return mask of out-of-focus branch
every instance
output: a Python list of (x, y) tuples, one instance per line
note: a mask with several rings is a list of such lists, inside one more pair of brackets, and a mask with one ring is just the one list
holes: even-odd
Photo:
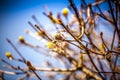
[(14, 49), (23, 60), (25, 62), (27, 61), (25, 59), (20, 52), (18, 50), (8, 38), (6, 39), (7, 41)]

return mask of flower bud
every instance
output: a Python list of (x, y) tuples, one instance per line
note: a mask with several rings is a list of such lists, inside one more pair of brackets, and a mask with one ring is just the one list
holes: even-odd
[(68, 8), (64, 8), (62, 11), (62, 14), (66, 17), (67, 16), (69, 12)]
[(52, 49), (56, 47), (55, 43), (51, 41), (47, 43), (47, 48)]
[(5, 54), (8, 59), (13, 60), (13, 57), (11, 53), (10, 52), (6, 52), (6, 54)]
[(57, 24), (61, 24), (60, 20), (59, 19), (55, 19), (55, 23)]
[(54, 36), (56, 40), (62, 40), (63, 39), (61, 35), (58, 33), (57, 32)]
[(37, 34), (35, 35), (39, 36), (43, 36), (45, 34), (44, 30), (42, 30), (35, 33)]
[(24, 37), (23, 36), (19, 36), (19, 40), (21, 43), (25, 43)]
[(60, 24), (61, 23), (60, 20), (52, 16), (50, 18), (52, 22), (56, 24)]
[(32, 65), (30, 61), (26, 61), (26, 63), (29, 69), (31, 70), (35, 70), (35, 69)]

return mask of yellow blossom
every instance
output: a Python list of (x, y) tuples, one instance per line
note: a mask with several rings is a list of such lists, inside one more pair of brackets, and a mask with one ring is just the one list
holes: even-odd
[(8, 59), (12, 60), (13, 58), (12, 54), (10, 52), (6, 52), (6, 54), (5, 54)]
[(25, 43), (24, 37), (23, 36), (19, 36), (19, 40), (21, 43)]
[(56, 47), (55, 43), (51, 41), (47, 43), (47, 48), (52, 49)]
[(62, 11), (62, 14), (66, 17), (67, 16), (69, 12), (68, 8), (64, 8)]

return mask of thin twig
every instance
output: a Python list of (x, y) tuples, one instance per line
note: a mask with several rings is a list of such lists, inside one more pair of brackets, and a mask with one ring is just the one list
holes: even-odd
[(113, 35), (111, 46), (111, 51), (113, 48), (114, 41), (115, 39), (116, 30), (115, 28)]
[(18, 69), (11, 64), (5, 60), (3, 59), (0, 60), (5, 63), (11, 67), (12, 69), (16, 70)]
[(28, 73), (26, 72), (12, 72), (8, 71), (0, 70), (0, 73), (8, 74), (13, 75), (22, 75)]
[(7, 41), (14, 49), (23, 60), (25, 62), (27, 61), (25, 59), (22, 55), (14, 45), (8, 38), (6, 39)]
[(42, 80), (34, 70), (31, 71), (36, 75), (36, 77), (40, 80)]
[(103, 38), (103, 31), (102, 33), (101, 31), (100, 36), (104, 45), (107, 49), (109, 52), (109, 49), (106, 44)]
[(35, 15), (32, 15), (32, 17), (37, 24), (43, 29), (44, 29), (42, 25), (36, 17)]
[(80, 26), (83, 27), (81, 25), (81, 21), (79, 15), (79, 13), (77, 9), (73, 0), (69, 0), (71, 6), (75, 13), (75, 14)]
[(112, 8), (112, 6), (110, 0), (108, 0), (108, 5), (109, 3), (110, 10), (114, 23), (118, 36), (119, 40), (120, 38), (119, 30), (117, 26), (117, 21), (115, 19), (114, 14)]
[(88, 53), (88, 56), (95, 69), (99, 72), (98, 73), (103, 80), (105, 80), (103, 76), (99, 73), (100, 71), (99, 70), (92, 59), (92, 58), (88, 50), (85, 51)]

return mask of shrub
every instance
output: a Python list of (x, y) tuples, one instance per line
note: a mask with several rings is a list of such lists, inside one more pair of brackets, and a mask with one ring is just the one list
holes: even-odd
[[(38, 40), (42, 38), (43, 39), (45, 43), (46, 51), (49, 55), (49, 56), (53, 57), (57, 60), (59, 59), (58, 63), (56, 64), (60, 65), (59, 62), (63, 62), (64, 68), (60, 67), (54, 67), (52, 63), (51, 65), (51, 60), (49, 61), (43, 62), (46, 63), (45, 67), (38, 67), (34, 66), (34, 63), (32, 63), (28, 60), (24, 58), (24, 57), (9, 39), (6, 39), (8, 43), (12, 46), (21, 58), (20, 59), (16, 59), (10, 52), (6, 52), (6, 57), (8, 57), (8, 59), (13, 60), (24, 63), (26, 66), (26, 68), (22, 68), (22, 66), (15, 67), (15, 66), (10, 64), (10, 63), (3, 59), (2, 60), (3, 62), (7, 64), (9, 69), (15, 70), (15, 73), (13, 70), (13, 72), (1, 70), (0, 71), (3, 74), (18, 75), (23, 74), (26, 76), (22, 78), (20, 78), (20, 80), (28, 78), (34, 74), (34, 76), (40, 80), (43, 78), (40, 73), (38, 72), (42, 72), (45, 76), (44, 78), (47, 79), (52, 80), (56, 80), (56, 77), (60, 75), (61, 78), (57, 79), (58, 80), (93, 80), (91, 79), (100, 80), (116, 80), (120, 79), (120, 68), (119, 64), (120, 48), (120, 15), (120, 11), (118, 7), (120, 6), (120, 1), (116, 0), (96, 0), (92, 3), (86, 3), (86, 1), (85, 0), (81, 0), (81, 3), (78, 10), (73, 0), (68, 0), (70, 4), (69, 5), (68, 7), (63, 9), (62, 12), (57, 14), (57, 17), (53, 16), (52, 12), (50, 11), (45, 11), (43, 14), (50, 19), (50, 20), (54, 25), (56, 32), (55, 34), (50, 34), (41, 24), (39, 25), (35, 24), (34, 26), (30, 21), (29, 23), (34, 29), (37, 33), (35, 34), (28, 30), (26, 30), (26, 33), (34, 37)], [(24, 45), (32, 48), (33, 49), (37, 48), (41, 49), (43, 48), (38, 48), (41, 46), (35, 46), (29, 43), (25, 40), (23, 36), (19, 36), (19, 41)], [(101, 4), (106, 4), (110, 7), (109, 8), (108, 10), (103, 10), (105, 9), (101, 8)], [(37, 18), (33, 15), (32, 17), (36, 22)], [(112, 26), (111, 30), (109, 30), (109, 26)], [(2, 75), (2, 79), (4, 79), (4, 75)], [(63, 17), (65, 20), (67, 21), (63, 21)], [(54, 72), (56, 73), (51, 73)]]

